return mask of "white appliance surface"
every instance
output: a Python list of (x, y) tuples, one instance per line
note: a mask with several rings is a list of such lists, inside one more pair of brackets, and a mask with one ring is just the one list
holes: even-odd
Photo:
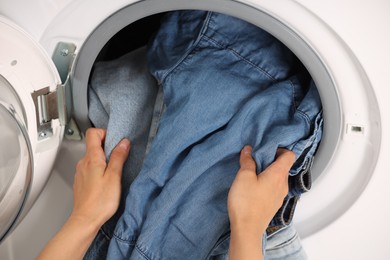
[[(387, 193), (390, 177), (387, 163), (390, 156), (390, 139), (389, 132), (390, 122), (388, 102), (390, 95), (386, 73), (387, 61), (390, 57), (390, 51), (388, 47), (390, 42), (390, 34), (385, 31), (390, 25), (390, 20), (387, 14), (390, 9), (390, 2), (385, 0), (375, 1), (370, 4), (366, 1), (305, 1), (300, 2), (317, 14), (342, 37), (352, 51), (357, 57), (364, 68), (374, 89), (381, 113), (382, 137), (379, 158), (374, 172), (366, 188), (356, 202), (338, 219), (330, 225), (315, 234), (304, 239), (303, 245), (310, 259), (390, 259), (390, 250), (387, 237), (390, 230), (390, 224), (388, 220), (390, 216), (390, 207), (387, 201)], [(349, 167), (356, 162), (352, 161), (345, 163), (345, 167)], [(330, 195), (333, 188), (329, 186)], [(341, 175), (343, 169), (339, 169)], [(350, 98), (354, 98), (353, 93)]]
[[(380, 123), (372, 119), (381, 130), (378, 136), (381, 142), (379, 156), (373, 172), (367, 172), (367, 184), (358, 192), (359, 196), (346, 207), (340, 210), (341, 214), (331, 223), (307, 233), (302, 242), (309, 259), (390, 259), (390, 249), (388, 242), (388, 234), (390, 230), (390, 207), (387, 200), (390, 181), (390, 175), (386, 164), (390, 155), (390, 128), (389, 105), (390, 91), (388, 87), (388, 62), (390, 58), (390, 36), (388, 32), (390, 27), (390, 0), (330, 0), (326, 1), (314, 0), (297, 0), (292, 2), (301, 4), (303, 8), (319, 17), (325, 25), (335, 32), (334, 37), (342, 40), (348, 50), (354, 55), (366, 74), (371, 85), (381, 114), (372, 115), (368, 114), (368, 118), (380, 118)], [(103, 20), (132, 1), (118, 0), (103, 4), (104, 1), (40, 0), (35, 1), (21, 0), (0, 0), (0, 14), (15, 22), (24, 29), (51, 54), (57, 41), (73, 42), (80, 47), (91, 32)], [(22, 222), (0, 247), (0, 259), (33, 259), (64, 222), (72, 209), (72, 185), (75, 165), (84, 153), (84, 141), (64, 141), (61, 145), (51, 177), (39, 198)], [(354, 190), (353, 183), (343, 186), (329, 177), (322, 176), (313, 184), (312, 191), (302, 197), (296, 217), (297, 224), (304, 225), (305, 214), (310, 211), (310, 207), (316, 208), (339, 188)], [(336, 168), (332, 167), (333, 175), (340, 174), (340, 179), (344, 172), (355, 167), (360, 167), (358, 159), (355, 162), (352, 151), (350, 157), (344, 156), (347, 160), (338, 163)], [(283, 1), (246, 0), (240, 1), (252, 6), (273, 5), (283, 8)], [(352, 101), (355, 97), (353, 91), (341, 97)], [(338, 206), (336, 200), (326, 206), (331, 211)], [(356, 142), (347, 135), (342, 135), (341, 141)], [(91, 15), (91, 19), (84, 18), (82, 24), (77, 18)], [(324, 57), (336, 61), (339, 57)], [(348, 131), (348, 126), (343, 126), (342, 132)], [(316, 214), (317, 218), (325, 218), (325, 215)], [(325, 47), (328, 39), (321, 39)], [(68, 17), (75, 17), (74, 21)], [(347, 116), (350, 111), (345, 111)], [(308, 28), (312, 25), (307, 23)]]

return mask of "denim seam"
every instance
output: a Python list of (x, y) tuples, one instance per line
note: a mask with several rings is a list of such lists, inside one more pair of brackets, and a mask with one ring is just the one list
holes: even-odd
[(226, 237), (222, 236), (223, 237), (221, 241), (217, 242), (215, 246), (212, 249), (209, 254), (208, 258), (210, 257), (213, 251), (217, 248), (223, 243), (229, 239), (230, 239), (231, 236), (230, 231), (229, 233), (224, 236)]
[[(314, 132), (305, 143), (302, 150), (300, 152), (304, 151), (306, 148), (313, 145), (315, 140), (316, 140), (319, 133), (318, 129), (316, 132), (315, 130), (315, 134)], [(299, 142), (297, 142), (292, 146), (291, 150), (295, 150), (295, 149)], [(304, 161), (302, 164), (306, 162), (306, 157)], [(317, 146), (315, 147), (318, 147), (318, 143)]]
[(223, 238), (220, 242), (216, 244), (214, 248), (216, 248), (223, 243), (229, 239), (230, 239), (231, 235), (230, 233), (226, 235), (225, 238)]
[(145, 159), (151, 148), (153, 139), (154, 139), (157, 134), (159, 127), (160, 122), (164, 111), (164, 104), (163, 89), (161, 84), (159, 84), (158, 87), (158, 91), (156, 96), (156, 100), (154, 105), (152, 118), (150, 126), (150, 129), (148, 137), (147, 144), (145, 151)]
[[(309, 170), (305, 169), (304, 172), (301, 172), (299, 173), (300, 177), (300, 181), (299, 185), (303, 192), (308, 192), (311, 188), (312, 184), (311, 186), (312, 181), (311, 172)], [(307, 188), (304, 184), (303, 178), (306, 174), (308, 177), (307, 177), (309, 180), (309, 184)], [(311, 162), (310, 163), (311, 165)]]
[(136, 243), (136, 239), (132, 239), (128, 240), (129, 239), (124, 239), (120, 237), (114, 233), (112, 237), (113, 238), (123, 243), (130, 245), (134, 245)]
[(299, 116), (300, 114), (309, 125), (313, 122), (312, 121), (308, 115), (306, 113), (299, 109), (296, 109), (296, 111), (298, 114)]
[[(296, 196), (292, 196), (294, 197), (287, 197), (287, 200), (284, 201), (282, 206), (280, 209), (280, 213), (279, 220), (282, 226), (286, 226), (290, 224), (295, 210), (296, 205), (298, 200), (297, 200)], [(288, 211), (288, 217), (286, 222), (286, 219), (284, 218), (284, 214), (287, 210), (287, 208), (290, 202), (290, 200), (294, 200), (293, 203), (294, 203), (290, 211), (289, 213)], [(278, 212), (279, 214), (279, 211)]]
[(99, 232), (100, 230), (100, 232), (105, 238), (106, 239), (109, 241), (110, 241), (112, 237), (111, 237), (104, 231), (103, 227), (101, 228), (100, 228)]
[[(313, 145), (315, 139), (317, 139), (314, 137), (318, 135), (318, 131), (310, 137), (309, 140), (306, 141), (303, 147), (304, 148), (300, 150), (299, 153), (301, 153), (308, 147)], [(299, 142), (296, 142), (293, 146), (291, 150), (295, 150), (295, 149)]]
[[(293, 202), (292, 209), (291, 207), (289, 214), (287, 223), (286, 221), (284, 221), (285, 225), (289, 225), (292, 221), (292, 219), (294, 215), (295, 210), (298, 202), (299, 198), (298, 196), (294, 196), (291, 198), (289, 198), (289, 202), (292, 198), (294, 200)], [(287, 208), (287, 205), (286, 206)]]
[[(310, 137), (309, 139), (305, 144), (303, 148), (304, 151), (307, 147), (312, 146), (313, 146), (314, 143), (320, 133), (320, 132), (317, 128), (317, 131), (314, 131), (314, 132)], [(312, 147), (309, 149), (311, 150), (314, 148)], [(318, 142), (317, 145), (318, 147)]]
[(254, 67), (268, 78), (275, 82), (277, 79), (275, 78), (262, 68), (252, 62), (243, 56), (233, 49), (222, 45), (220, 43), (206, 35), (203, 35), (203, 38), (205, 38), (221, 48), (229, 51), (242, 60)]
[(284, 242), (283, 243), (271, 248), (266, 250), (266, 251), (270, 251), (268, 252), (272, 251), (277, 250), (284, 247), (289, 245), (293, 243), (298, 237), (297, 233), (296, 235), (295, 233), (294, 236), (288, 240)]
[[(313, 146), (312, 145), (315, 141), (320, 133), (320, 127), (316, 127), (317, 129), (318, 130), (314, 129), (313, 133), (309, 138), (305, 144), (303, 150), (309, 146)], [(299, 110), (297, 110), (298, 114), (302, 116), (307, 120), (309, 124), (314, 123), (315, 123), (315, 120), (312, 122), (305, 113)], [(294, 149), (295, 149), (295, 147), (298, 143), (298, 142), (291, 148)], [(316, 116), (315, 118), (319, 117), (317, 116), (323, 111), (320, 111)], [(317, 141), (317, 147), (318, 145), (319, 141), (318, 143)], [(321, 124), (317, 125), (320, 126), (320, 125)]]
[[(267, 233), (267, 239), (269, 239), (278, 233), (284, 230), (290, 226), (291, 224), (290, 222), (290, 225), (282, 226), (277, 230), (271, 233), (268, 233), (268, 230)], [(268, 229), (270, 226), (270, 225), (266, 228)]]
[(292, 88), (292, 92), (293, 106), (295, 111), (297, 110), (297, 106), (295, 94), (295, 86), (291, 80), (288, 80), (288, 81)]
[(163, 82), (168, 75), (184, 61), (193, 50), (197, 47), (203, 36), (205, 31), (208, 26), (209, 20), (211, 15), (210, 12), (209, 12), (206, 17), (205, 21), (203, 23), (202, 27), (198, 36), (197, 37), (197, 38), (193, 44), (186, 53), (184, 53), (182, 57), (170, 68), (164, 73), (159, 81), (159, 82)]
[[(298, 246), (300, 247), (292, 253), (284, 253), (283, 255), (283, 259), (291, 259), (289, 258), (294, 257), (293, 259), (295, 258), (296, 260), (295, 255), (303, 256), (302, 255), (302, 248), (303, 250), (302, 246)], [(305, 257), (304, 259), (306, 259)]]
[(149, 257), (144, 250), (143, 250), (137, 245), (135, 245), (136, 250), (146, 259), (149, 260), (153, 259)]

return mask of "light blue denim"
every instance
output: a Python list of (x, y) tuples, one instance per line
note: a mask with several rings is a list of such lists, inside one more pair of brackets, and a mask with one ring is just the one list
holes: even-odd
[(112, 150), (122, 138), (129, 138), (132, 143), (131, 152), (124, 166), (122, 178), (122, 196), (119, 210), (108, 222), (104, 224), (85, 256), (85, 259), (105, 259), (109, 243), (118, 219), (123, 214), (128, 188), (141, 169), (146, 152), (147, 146), (154, 134), (150, 134), (153, 119), (158, 116), (154, 115), (154, 106), (158, 90), (158, 86), (155, 79), (151, 76), (147, 67), (146, 56), (146, 47), (136, 50), (118, 59), (111, 61), (97, 63), (94, 67), (93, 73), (91, 77), (89, 89), (89, 118), (95, 127), (107, 129), (107, 133), (105, 141), (105, 150), (107, 159), (109, 158)]
[[(305, 252), (302, 247), (299, 236), (292, 223), (285, 227), (284, 227), (267, 239), (266, 245), (264, 245), (264, 260), (306, 260), (307, 256)], [(216, 256), (211, 259), (215, 260), (228, 260), (228, 248), (226, 248), (224, 253)]]
[(278, 147), (284, 147), (292, 150), (298, 158), (290, 173), (292, 186), (283, 211), (273, 221), (268, 234), (275, 235), (290, 223), (296, 201), (300, 193), (310, 188), (310, 182), (304, 183), (299, 180), (309, 180), (309, 169), (322, 132), (321, 102), (315, 86), (310, 77), (296, 58), (288, 49), (268, 33), (246, 22), (220, 14), (198, 11), (182, 11), (168, 14), (163, 21), (160, 29), (150, 46), (148, 54), (150, 70), (163, 87), (166, 110), (161, 119), (159, 129), (140, 173), (131, 185), (127, 196), (125, 210), (116, 227), (108, 251), (107, 259), (209, 259), (226, 254), (230, 235), (227, 207), (227, 193), (239, 167), (239, 153), (244, 145), (249, 144), (254, 148), (253, 153), (259, 173), (273, 162)]
[(290, 225), (273, 234), (274, 235), (267, 239), (267, 243), (266, 250), (264, 256), (264, 260), (306, 260), (307, 256), (301, 245), (300, 239), (297, 232), (292, 224)]

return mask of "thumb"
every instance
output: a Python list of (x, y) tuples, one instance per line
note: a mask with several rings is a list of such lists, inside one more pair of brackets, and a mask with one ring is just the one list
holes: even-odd
[(261, 176), (265, 177), (266, 176), (272, 176), (272, 178), (276, 178), (278, 176), (286, 180), (287, 182), (289, 172), (295, 160), (295, 153), (286, 149), (280, 148), (277, 151), (275, 161), (267, 167), (259, 177)]
[(251, 152), (252, 154), (252, 147), (248, 145), (246, 145), (242, 150), (240, 156), (240, 170), (246, 170), (251, 171), (256, 173), (256, 164), (252, 157)]
[(118, 144), (113, 150), (110, 157), (107, 168), (106, 172), (109, 174), (119, 174), (120, 177), (122, 173), (123, 166), (128, 156), (130, 149), (131, 144), (129, 140), (125, 138), (121, 140)]

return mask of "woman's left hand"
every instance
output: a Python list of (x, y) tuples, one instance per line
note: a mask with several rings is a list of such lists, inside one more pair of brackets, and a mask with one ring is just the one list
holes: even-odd
[(38, 260), (55, 259), (82, 259), (96, 235), (99, 229), (110, 217), (114, 215), (119, 206), (121, 190), (121, 183), (122, 169), (130, 150), (130, 141), (124, 138), (115, 148), (112, 152), (109, 162), (107, 164), (103, 148), (106, 131), (102, 129), (91, 128), (86, 131), (86, 139), (87, 149), (85, 157), (80, 160), (77, 166), (73, 187), (74, 191), (74, 206), (71, 215), (63, 227), (47, 245), (37, 258)]
[(74, 196), (74, 208), (71, 217), (82, 219), (99, 227), (105, 223), (116, 211), (119, 205), (121, 190), (121, 179), (123, 166), (129, 153), (130, 147), (130, 141), (124, 138), (114, 149), (107, 165), (104, 151), (102, 147), (104, 142), (106, 131), (102, 129), (91, 128), (86, 131), (86, 142), (87, 148), (85, 157), (79, 161), (77, 165), (73, 188)]

